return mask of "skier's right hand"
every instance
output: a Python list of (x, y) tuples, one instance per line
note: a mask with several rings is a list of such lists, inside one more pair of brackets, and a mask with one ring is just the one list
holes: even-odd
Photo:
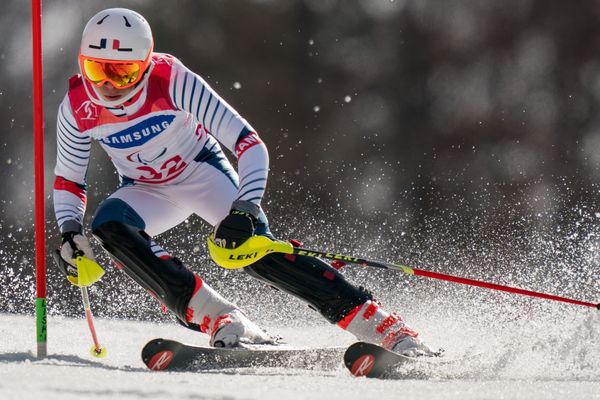
[[(55, 255), (55, 261), (58, 268), (67, 276), (67, 280), (74, 285), (79, 286), (89, 286), (98, 281), (104, 274), (104, 270), (96, 262), (94, 254), (87, 237), (78, 232), (66, 232), (62, 234), (62, 245), (60, 250), (56, 250)], [(81, 280), (78, 268), (84, 268), (85, 270)]]
[(79, 232), (66, 232), (61, 235), (62, 239), (62, 245), (60, 251), (61, 258), (76, 269), (76, 265), (74, 259), (81, 255), (95, 262), (95, 257), (88, 238)]

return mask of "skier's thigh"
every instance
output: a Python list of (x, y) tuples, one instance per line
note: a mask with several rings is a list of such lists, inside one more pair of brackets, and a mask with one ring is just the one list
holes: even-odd
[(119, 189), (105, 200), (105, 202), (110, 199), (120, 199), (135, 211), (142, 219), (145, 225), (144, 231), (152, 237), (172, 228), (184, 221), (190, 215), (190, 211), (173, 200), (168, 186), (162, 186), (152, 187), (139, 185), (123, 187)]
[(212, 226), (214, 226), (227, 216), (236, 197), (237, 193), (237, 175), (229, 165), (215, 166), (207, 164), (202, 164), (198, 169), (194, 175), (179, 189), (180, 200), (185, 206)]

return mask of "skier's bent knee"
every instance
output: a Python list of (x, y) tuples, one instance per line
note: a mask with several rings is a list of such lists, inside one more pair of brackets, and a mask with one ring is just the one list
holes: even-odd
[(108, 221), (96, 226), (93, 230), (93, 234), (97, 237), (104, 249), (122, 266), (124, 271), (135, 281), (156, 297), (171, 311), (180, 318), (185, 319), (188, 302), (192, 296), (197, 285), (197, 277), (176, 258), (170, 257), (161, 258), (156, 256), (151, 247), (151, 239), (143, 230), (119, 221)]

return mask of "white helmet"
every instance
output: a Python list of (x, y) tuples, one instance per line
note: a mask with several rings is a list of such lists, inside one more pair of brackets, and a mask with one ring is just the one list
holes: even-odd
[[(153, 49), (153, 38), (151, 29), (145, 18), (138, 13), (128, 9), (120, 8), (111, 8), (100, 12), (90, 19), (83, 32), (79, 56), (79, 64), (83, 79), (85, 88), (89, 96), (94, 102), (104, 106), (116, 106), (134, 97), (146, 84), (149, 74), (148, 68), (151, 67), (151, 57)], [(83, 70), (83, 61), (86, 58), (111, 61), (136, 61), (140, 66), (139, 79), (135, 87), (127, 97), (114, 101), (110, 101), (103, 98), (92, 84), (86, 79), (86, 75)]]

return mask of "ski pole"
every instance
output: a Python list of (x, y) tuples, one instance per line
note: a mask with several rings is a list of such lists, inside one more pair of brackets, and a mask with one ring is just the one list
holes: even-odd
[(63, 273), (67, 274), (67, 278), (71, 284), (79, 287), (81, 292), (83, 304), (87, 322), (93, 341), (93, 345), (90, 352), (94, 357), (102, 358), (106, 356), (106, 348), (101, 346), (98, 340), (93, 321), (93, 315), (91, 309), (87, 287), (99, 279), (104, 273), (103, 269), (96, 263), (84, 256), (81, 250), (74, 251), (74, 262), (77, 267), (77, 276), (73, 277), (67, 272), (72, 268), (67, 262), (63, 260), (60, 254), (60, 250), (56, 249), (52, 254), (54, 260), (56, 265)]
[(92, 337), (93, 343), (91, 350), (91, 354), (96, 357), (101, 358), (106, 356), (106, 348), (101, 346), (99, 343), (93, 321), (93, 315), (91, 309), (88, 293), (87, 287), (81, 286), (80, 288), (87, 322)]
[(76, 284), (80, 287), (85, 314), (89, 329), (92, 337), (93, 343), (90, 353), (95, 357), (102, 358), (106, 356), (106, 348), (102, 347), (99, 343), (93, 321), (93, 315), (91, 309), (88, 293), (87, 286), (94, 282), (98, 274), (97, 280), (104, 274), (104, 270), (96, 263), (85, 256), (82, 250), (76, 250), (73, 255), (73, 260), (77, 267), (78, 275)]
[(395, 264), (316, 250), (312, 250), (293, 246), (290, 242), (275, 241), (263, 236), (253, 236), (241, 245), (231, 250), (217, 245), (212, 234), (208, 237), (208, 247), (211, 258), (220, 266), (227, 269), (233, 269), (242, 268), (255, 262), (270, 253), (280, 253), (300, 255), (342, 261), (348, 263), (385, 269), (397, 270), (406, 274), (420, 276), (501, 291), (573, 304), (600, 309), (600, 304), (591, 303), (543, 293), (481, 281), (428, 271)]
[(410, 275), (421, 276), (473, 286), (485, 288), (528, 296), (541, 298), (584, 306), (596, 308), (600, 310), (600, 304), (596, 304), (538, 292), (476, 280), (439, 273), (413, 268), (406, 266), (358, 258), (342, 255), (299, 248), (294, 248), (293, 254), (318, 257), (334, 260), (339, 260), (350, 263), (385, 269), (389, 269), (398, 270)]

